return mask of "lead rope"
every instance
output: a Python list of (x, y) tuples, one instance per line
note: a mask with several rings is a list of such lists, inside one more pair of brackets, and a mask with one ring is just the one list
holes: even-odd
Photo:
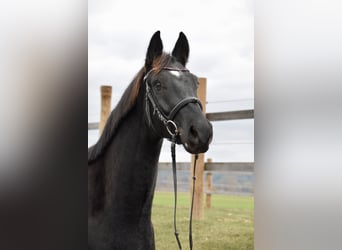
[(194, 197), (195, 190), (196, 174), (196, 163), (198, 158), (198, 154), (196, 154), (195, 157), (193, 171), (193, 178), (192, 176), (193, 182), (192, 198), (191, 203), (190, 215), (189, 228), (189, 240), (190, 250), (192, 250), (193, 246), (192, 231), (192, 217), (193, 213)]
[[(177, 230), (176, 220), (177, 200), (177, 183), (176, 162), (175, 145), (176, 140), (176, 136), (174, 134), (172, 137), (171, 149), (172, 161), (173, 176), (174, 186), (174, 232), (177, 242), (178, 246), (180, 250), (182, 249), (181, 243), (179, 238), (179, 234)], [(196, 170), (196, 163), (198, 158), (198, 154), (195, 155), (194, 167), (194, 171), (192, 179), (193, 179), (193, 185), (192, 196), (190, 213), (189, 232), (189, 240), (190, 250), (194, 249), (193, 248), (192, 229), (192, 224), (193, 206), (194, 202), (195, 184), (196, 178), (195, 174)]]
[(180, 250), (182, 249), (181, 243), (179, 238), (179, 234), (177, 230), (176, 221), (177, 200), (177, 183), (176, 164), (176, 160), (175, 147), (176, 137), (174, 134), (172, 137), (171, 151), (172, 159), (173, 178), (174, 186), (174, 233)]

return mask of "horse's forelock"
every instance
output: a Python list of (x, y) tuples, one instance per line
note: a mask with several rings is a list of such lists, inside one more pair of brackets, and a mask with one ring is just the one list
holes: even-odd
[(165, 53), (162, 54), (162, 55), (158, 57), (153, 61), (152, 68), (154, 69), (153, 74), (158, 74), (164, 67), (168, 66), (172, 58), (169, 54)]

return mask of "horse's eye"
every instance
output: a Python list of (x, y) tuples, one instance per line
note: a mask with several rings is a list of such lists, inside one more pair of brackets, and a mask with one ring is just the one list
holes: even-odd
[(160, 91), (162, 88), (162, 86), (160, 82), (156, 82), (155, 81), (154, 86), (157, 91)]

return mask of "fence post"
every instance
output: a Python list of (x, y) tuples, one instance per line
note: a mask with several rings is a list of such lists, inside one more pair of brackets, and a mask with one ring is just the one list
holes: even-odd
[(101, 135), (111, 111), (111, 102), (112, 88), (111, 86), (103, 85), (102, 85), (100, 89), (101, 93), (101, 114), (99, 126), (99, 135)]
[[(212, 174), (211, 172), (207, 172), (206, 177), (206, 208), (211, 208), (211, 198), (212, 192), (211, 194), (212, 190)], [(211, 163), (212, 161), (212, 159), (210, 158), (208, 158), (207, 163)]]
[[(194, 197), (193, 218), (196, 219), (202, 219), (203, 217), (203, 184), (204, 162), (204, 154), (200, 154), (199, 153), (198, 158), (196, 165), (196, 172), (195, 193)], [(206, 78), (199, 78), (199, 85), (197, 91), (198, 98), (199, 98), (203, 106), (203, 112), (205, 115), (206, 111), (206, 82), (207, 84)], [(191, 170), (190, 189), (191, 195), (193, 189), (192, 178), (194, 171), (193, 167), (194, 165), (194, 156), (192, 156), (191, 161)]]

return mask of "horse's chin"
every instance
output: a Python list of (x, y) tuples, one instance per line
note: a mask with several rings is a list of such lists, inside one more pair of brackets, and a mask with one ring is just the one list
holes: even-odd
[(192, 154), (196, 154), (208, 152), (207, 151), (209, 147), (209, 144), (193, 145), (190, 143), (185, 142), (183, 143), (182, 143), (185, 150), (190, 153)]

